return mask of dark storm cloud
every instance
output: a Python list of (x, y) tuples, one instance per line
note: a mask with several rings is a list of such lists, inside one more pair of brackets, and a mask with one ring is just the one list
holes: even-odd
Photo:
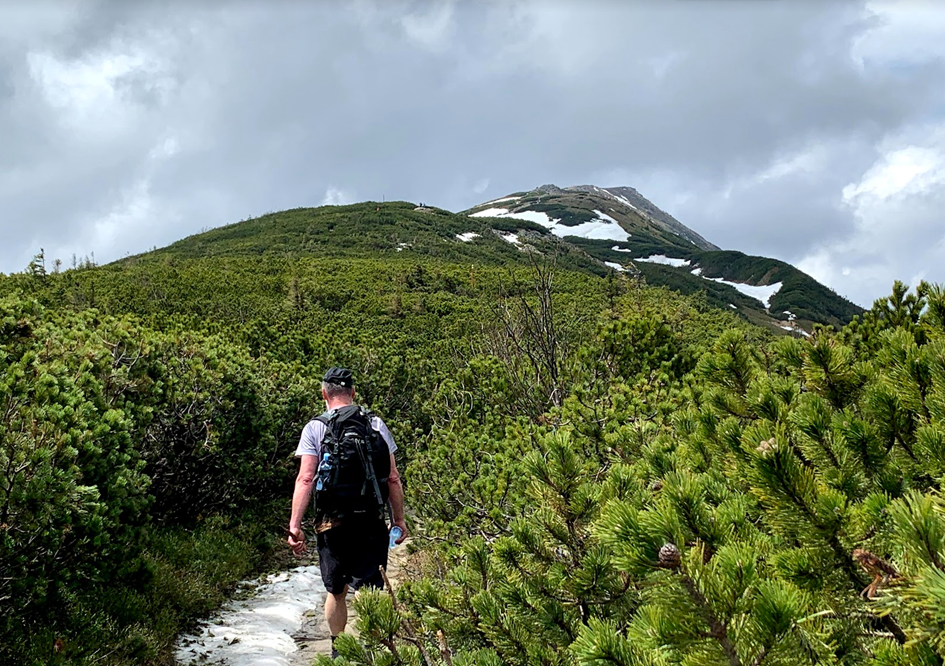
[[(862, 3), (693, 2), (689, 3), (466, 2), (244, 3), (47, 3), (0, 18), (0, 94), (0, 204), (4, 212), (0, 270), (18, 270), (40, 246), (59, 256), (95, 251), (101, 261), (144, 250), (205, 228), (282, 208), (378, 198), (419, 200), (458, 210), (495, 196), (545, 183), (632, 185), (716, 244), (800, 262), (841, 286), (849, 255), (868, 251), (854, 241), (864, 230), (864, 210), (843, 199), (844, 188), (857, 182), (894, 147), (883, 142), (914, 123), (942, 122), (941, 63), (924, 19), (925, 51), (890, 65), (904, 42)], [(889, 283), (899, 261), (874, 269)], [(851, 293), (862, 303), (879, 294)]]

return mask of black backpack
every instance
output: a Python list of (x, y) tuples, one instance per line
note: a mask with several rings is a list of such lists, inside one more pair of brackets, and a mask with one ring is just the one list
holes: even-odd
[(352, 517), (382, 517), (389, 497), (388, 479), (391, 469), (389, 448), (379, 432), (372, 428), (372, 412), (358, 405), (349, 405), (323, 413), (315, 419), (325, 424), (326, 432), (321, 445), (321, 458), (316, 476), (314, 499), (316, 520)]

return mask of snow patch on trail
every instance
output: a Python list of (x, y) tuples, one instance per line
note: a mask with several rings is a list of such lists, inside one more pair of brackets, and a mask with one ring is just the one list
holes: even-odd
[(249, 599), (229, 601), (199, 633), (181, 636), (177, 641), (176, 659), (179, 664), (188, 666), (192, 664), (238, 666), (289, 666), (291, 653), (298, 649), (292, 635), (302, 627), (303, 614), (322, 605), (326, 593), (317, 566), (304, 566), (267, 577)]

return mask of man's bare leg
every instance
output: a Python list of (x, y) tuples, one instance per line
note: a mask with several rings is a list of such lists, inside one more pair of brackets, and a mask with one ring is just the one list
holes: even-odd
[(347, 589), (346, 585), (342, 592), (338, 594), (329, 593), (326, 597), (325, 608), (325, 617), (332, 637), (335, 637), (344, 631), (347, 621), (347, 608), (346, 603)]

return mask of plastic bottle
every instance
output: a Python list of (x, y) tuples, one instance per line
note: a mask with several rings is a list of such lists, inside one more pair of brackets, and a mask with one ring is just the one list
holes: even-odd
[(326, 451), (323, 454), (322, 460), (318, 468), (317, 475), (316, 490), (321, 491), (329, 476), (332, 466), (330, 453)]
[(403, 534), (403, 530), (398, 526), (391, 527), (390, 533), (389, 548), (392, 549), (397, 545), (396, 541), (401, 538)]

